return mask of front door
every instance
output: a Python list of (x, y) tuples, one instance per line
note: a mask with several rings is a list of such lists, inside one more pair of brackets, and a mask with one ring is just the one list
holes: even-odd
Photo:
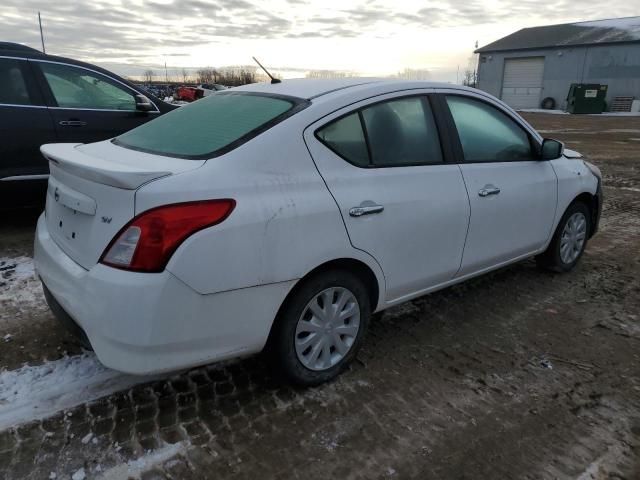
[(503, 111), (492, 105), (479, 99), (461, 95), (446, 95), (446, 101), (457, 130), (462, 156), (460, 164), (468, 192), (471, 209), (471, 220), (459, 276), (481, 271), (536, 252), (545, 244), (551, 234), (557, 201), (557, 179), (550, 162), (538, 160), (533, 147), (533, 139), (523, 127)]
[(135, 92), (128, 87), (98, 72), (77, 66), (44, 61), (32, 61), (33, 65), (40, 70), (43, 89), (50, 97), (50, 108), (60, 142), (90, 143), (114, 137), (144, 123), (155, 116), (158, 112), (142, 112), (136, 110)]
[(469, 218), (468, 198), (458, 165), (444, 163), (440, 142), (429, 99), (426, 95), (403, 96), (395, 93), (335, 113), (305, 130), (305, 141), (318, 168), (339, 207), (353, 246), (370, 254), (380, 264), (385, 276), (387, 302), (398, 301), (452, 279), (460, 265)]

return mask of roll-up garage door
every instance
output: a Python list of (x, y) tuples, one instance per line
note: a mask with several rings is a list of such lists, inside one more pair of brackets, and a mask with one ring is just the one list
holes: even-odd
[(541, 99), (544, 67), (544, 57), (530, 57), (526, 58), (506, 59), (504, 67), (502, 95), (502, 100), (514, 109), (533, 108), (539, 108)]

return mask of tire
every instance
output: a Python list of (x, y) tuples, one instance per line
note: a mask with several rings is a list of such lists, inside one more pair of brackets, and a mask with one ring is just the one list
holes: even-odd
[[(568, 207), (558, 225), (547, 250), (535, 258), (540, 267), (557, 272), (567, 272), (573, 269), (580, 259), (586, 247), (591, 227), (591, 214), (589, 208), (583, 203), (579, 201), (573, 203)], [(568, 237), (567, 241), (563, 243), (563, 236), (566, 229), (574, 231), (567, 233)], [(579, 239), (582, 238), (582, 243), (579, 245), (571, 239)], [(568, 225), (570, 221), (573, 222), (573, 229), (571, 225)], [(579, 219), (580, 223), (576, 223)]]
[[(334, 379), (352, 362), (362, 345), (371, 317), (370, 295), (364, 283), (355, 275), (347, 271), (339, 270), (329, 270), (318, 274), (301, 283), (283, 305), (273, 326), (267, 346), (267, 352), (276, 373), (281, 374), (290, 382), (302, 386), (314, 386)], [(345, 319), (341, 320), (338, 316), (331, 317), (331, 312), (325, 318), (326, 313), (335, 311), (326, 309), (327, 300), (338, 308), (341, 301), (346, 301), (341, 311)], [(317, 359), (313, 360), (315, 351), (319, 352)], [(316, 313), (310, 311), (313, 307)]]
[(542, 100), (541, 104), (541, 108), (547, 110), (551, 110), (555, 108), (556, 104), (555, 100), (551, 97), (547, 97)]

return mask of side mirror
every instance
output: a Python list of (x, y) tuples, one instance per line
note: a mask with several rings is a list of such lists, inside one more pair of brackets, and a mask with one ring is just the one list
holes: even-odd
[(564, 148), (564, 144), (561, 142), (553, 139), (545, 138), (541, 146), (540, 151), (540, 156), (541, 160), (551, 160), (559, 158), (562, 156)]
[(149, 98), (141, 94), (137, 94), (135, 97), (136, 111), (146, 112), (153, 111), (155, 110), (154, 104), (149, 100)]

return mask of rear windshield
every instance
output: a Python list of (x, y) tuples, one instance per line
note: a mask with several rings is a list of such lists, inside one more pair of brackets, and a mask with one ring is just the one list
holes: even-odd
[(199, 159), (210, 158), (228, 152), (306, 106), (306, 101), (297, 98), (240, 92), (221, 92), (209, 96), (177, 109), (115, 138), (112, 142), (126, 148), (167, 156), (190, 159)]

